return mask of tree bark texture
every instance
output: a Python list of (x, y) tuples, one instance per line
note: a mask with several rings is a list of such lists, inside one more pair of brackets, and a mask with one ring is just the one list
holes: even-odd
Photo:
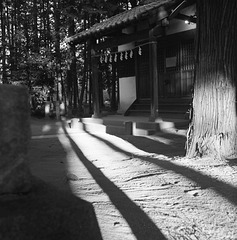
[(187, 150), (186, 154), (188, 157), (205, 156), (214, 156), (218, 158), (228, 158), (236, 155), (236, 92), (237, 70), (237, 15), (237, 1), (229, 0), (197, 0), (197, 31), (196, 48), (197, 52), (196, 61), (196, 75), (194, 87), (193, 110), (193, 117), (189, 129), (187, 139)]

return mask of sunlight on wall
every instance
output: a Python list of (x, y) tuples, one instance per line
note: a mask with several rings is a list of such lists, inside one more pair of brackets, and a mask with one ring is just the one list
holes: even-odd
[(119, 78), (119, 87), (120, 101), (119, 108), (118, 112), (121, 113), (127, 112), (126, 111), (136, 99), (136, 79), (134, 75), (133, 77), (131, 77)]

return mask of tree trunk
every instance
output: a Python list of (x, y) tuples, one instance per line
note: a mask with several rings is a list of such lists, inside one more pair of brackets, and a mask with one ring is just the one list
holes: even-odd
[(197, 0), (197, 38), (196, 45), (197, 49), (196, 70), (196, 76), (194, 88), (193, 111), (193, 117), (189, 129), (187, 140), (187, 151), (186, 155), (189, 157), (204, 156), (213, 156), (219, 158), (225, 158), (234, 157), (236, 154), (236, 86), (237, 74), (237, 36), (236, 32), (237, 26), (237, 1), (227, 0)]
[[(78, 103), (78, 83), (77, 78), (76, 59), (76, 49), (75, 44), (71, 44), (69, 49), (70, 61), (70, 62), (67, 73), (67, 79), (68, 89), (69, 99), (71, 98), (71, 103), (69, 100), (69, 105), (68, 108), (73, 110), (73, 113), (76, 115)], [(75, 21), (71, 12), (72, 15), (70, 16), (69, 17), (68, 21), (69, 25), (68, 30), (68, 36), (71, 36), (75, 34)], [(75, 0), (70, 0), (72, 1), (69, 1), (70, 6), (75, 6)]]
[[(86, 84), (88, 80), (87, 71), (88, 73), (88, 60), (87, 56), (91, 53), (89, 52), (88, 54), (87, 43), (84, 44), (84, 48), (83, 55), (84, 59), (83, 76), (81, 84), (81, 89), (79, 99), (79, 113), (82, 113), (83, 111), (83, 104), (85, 93), (86, 88)], [(83, 30), (86, 30), (87, 26), (87, 14), (84, 14), (83, 23)]]
[(6, 28), (5, 30), (6, 24), (6, 10), (5, 1), (2, 2), (1, 15), (1, 30), (2, 38), (1, 36), (2, 48), (2, 67), (1, 65), (2, 71), (2, 83), (8, 83), (7, 79), (6, 68), (6, 36)]
[(37, 0), (34, 0), (33, 3), (33, 7), (32, 11), (33, 17), (33, 27), (32, 25), (33, 29), (33, 51), (35, 52), (39, 52), (38, 35), (38, 23), (37, 25), (38, 17), (38, 13)]
[(79, 99), (79, 112), (82, 113), (83, 111), (83, 103), (85, 92), (86, 85), (87, 79), (87, 71), (88, 67), (87, 62), (87, 45), (85, 42), (84, 47), (84, 61), (83, 74), (83, 78), (81, 84), (81, 89)]
[(25, 47), (25, 62), (27, 63), (25, 68), (26, 72), (26, 77), (27, 85), (29, 89), (30, 93), (31, 92), (32, 84), (30, 76), (30, 66), (28, 61), (28, 57), (30, 50), (30, 38), (28, 30), (29, 29), (27, 13), (25, 11), (24, 16), (24, 24), (23, 22), (24, 28), (24, 35), (26, 40)]
[(57, 100), (62, 100), (61, 97), (62, 93), (59, 93), (59, 89), (61, 89), (62, 88), (58, 86), (61, 84), (61, 61), (60, 44), (60, 15), (59, 6), (59, 2), (58, 0), (54, 0), (54, 18), (55, 36), (55, 55), (56, 71), (55, 76), (56, 74), (57, 93)]

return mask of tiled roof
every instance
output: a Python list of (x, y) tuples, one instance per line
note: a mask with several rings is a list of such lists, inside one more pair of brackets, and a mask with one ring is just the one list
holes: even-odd
[(74, 41), (77, 42), (81, 42), (87, 39), (92, 36), (101, 36), (116, 28), (123, 28), (131, 24), (143, 19), (147, 18), (150, 12), (158, 8), (167, 4), (171, 5), (178, 1), (172, 0), (158, 0), (156, 1), (142, 6), (138, 6), (129, 10), (116, 15), (102, 22), (96, 24), (87, 30), (82, 31), (72, 36), (67, 39), (68, 42)]

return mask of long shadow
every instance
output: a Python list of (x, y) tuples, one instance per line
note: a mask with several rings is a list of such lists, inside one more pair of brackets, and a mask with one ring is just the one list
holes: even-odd
[[(197, 183), (203, 189), (211, 188), (218, 193), (218, 194), (227, 199), (232, 203), (236, 205), (237, 205), (237, 188), (230, 185), (226, 183), (203, 174), (194, 170), (194, 169), (187, 167), (178, 165), (169, 161), (159, 159), (147, 156), (143, 157), (139, 155), (133, 154), (133, 156), (142, 160), (145, 161), (155, 164), (160, 167), (164, 169), (173, 171), (173, 172), (181, 175)], [(132, 154), (131, 153), (123, 150), (113, 144), (105, 139), (98, 136), (90, 133), (88, 131), (88, 134), (97, 139), (105, 143), (110, 147), (116, 151), (119, 151), (129, 156)]]
[[(122, 191), (112, 182), (97, 168), (87, 159), (83, 153), (78, 147), (77, 145), (69, 135), (67, 135), (73, 149), (81, 161), (90, 173), (97, 183), (108, 196), (114, 205), (120, 212), (129, 225), (132, 231), (138, 240), (152, 240), (156, 239), (159, 240), (166, 239), (165, 237), (154, 223), (146, 214), (142, 209), (129, 199), (127, 195)], [(64, 128), (65, 133), (67, 133), (66, 129)]]
[(47, 182), (61, 190), (72, 192), (68, 184), (65, 180), (65, 176), (66, 162), (65, 164), (66, 155), (65, 151), (57, 136), (59, 126), (57, 125), (57, 121), (51, 120), (39, 119), (31, 118), (31, 131), (32, 135), (29, 148), (28, 155), (29, 160), (30, 158), (29, 164), (32, 174), (37, 177), (42, 179), (43, 181)]
[[(62, 163), (66, 158), (64, 148), (58, 140), (57, 135), (53, 135), (54, 138), (48, 138), (31, 139), (30, 142), (28, 158), (29, 158), (30, 165), (32, 177), (31, 176), (32, 187), (29, 192), (25, 193), (11, 194), (2, 194), (0, 197), (0, 239), (30, 239), (39, 240), (43, 239), (60, 240), (73, 240), (77, 239), (98, 240), (102, 240), (101, 234), (95, 212), (92, 204), (73, 195), (68, 189), (67, 185), (62, 186), (63, 181), (58, 181), (65, 176), (64, 171), (64, 166)], [(42, 135), (41, 129), (46, 126), (45, 121), (31, 123), (32, 130), (35, 136)], [(54, 123), (50, 123), (52, 127), (46, 129), (58, 129)]]
[[(163, 154), (169, 157), (180, 156), (184, 156), (185, 154), (185, 146), (186, 138), (187, 137), (168, 133), (163, 135), (162, 134), (158, 135), (157, 141), (150, 138), (139, 136), (119, 135), (118, 137), (123, 139), (127, 141), (136, 147), (144, 151), (151, 153)], [(166, 144), (161, 141), (159, 141), (159, 137), (160, 137), (164, 138), (171, 142), (170, 144)]]

